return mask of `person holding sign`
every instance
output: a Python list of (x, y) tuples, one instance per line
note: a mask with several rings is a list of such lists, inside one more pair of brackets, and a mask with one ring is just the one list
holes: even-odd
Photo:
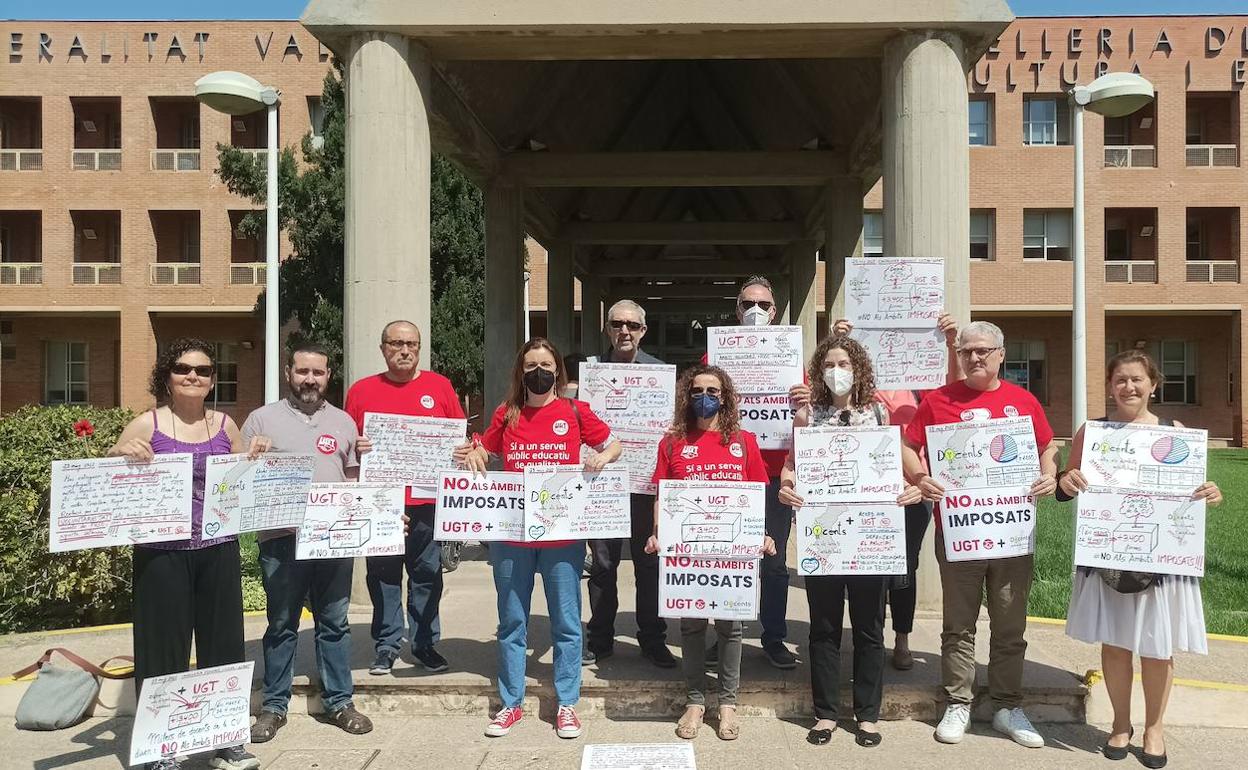
[[(484, 730), (487, 737), (503, 737), (523, 716), (528, 627), (531, 597), (536, 576), (541, 573), (550, 619), (554, 664), (554, 684), (558, 702), (555, 731), (560, 738), (578, 738), (582, 727), (574, 709), (580, 694), (582, 642), (580, 577), (584, 566), (585, 540), (531, 542), (491, 542), (490, 557), (497, 594), (499, 667), (498, 684), (502, 707)], [(491, 455), (501, 457), (504, 471), (522, 471), (526, 465), (577, 465), (584, 444), (596, 451), (584, 461), (585, 470), (597, 472), (618, 458), (622, 448), (607, 425), (583, 402), (561, 397), (568, 377), (557, 349), (544, 338), (533, 338), (523, 345), (515, 359), (507, 399), (498, 406), (484, 435), (474, 437), (457, 451), (455, 457), (475, 473), (484, 474)]]
[[(439, 607), (443, 589), (440, 546), (434, 539), (434, 500), (427, 496), (417, 496), (409, 486), (406, 501), (409, 523), (404, 556), (368, 556), (366, 581), (373, 608), (371, 631), (377, 655), (368, 673), (375, 675), (389, 674), (398, 655), (404, 632), (402, 577), (407, 570), (407, 615), (413, 657), (429, 672), (447, 671), (449, 664), (434, 648), (440, 637)], [(343, 409), (355, 420), (360, 435), (356, 449), (361, 456), (373, 447), (364, 430), (365, 412), (447, 418), (465, 418), (463, 409), (450, 381), (442, 375), (418, 368), (421, 343), (420, 330), (409, 321), (395, 320), (382, 329), (380, 349), (388, 370), (356, 381), (348, 391)]]
[[(1027, 604), (1033, 577), (1033, 554), (1007, 558), (949, 561), (942, 536), (936, 537), (936, 548), (943, 590), (942, 677), (948, 701), (946, 712), (935, 733), (938, 742), (960, 743), (969, 722), (975, 675), (975, 636), (980, 607), (986, 586), (991, 633), (988, 681), (995, 712), (992, 727), (1025, 747), (1043, 747), (1044, 741), (1021, 709)], [(927, 427), (1026, 415), (1031, 418), (1041, 472), (1028, 489), (1032, 498), (1055, 492), (1057, 447), (1052, 443), (1053, 432), (1037, 399), (1030, 392), (998, 377), (1004, 360), (1004, 335), (998, 326), (985, 321), (975, 321), (958, 331), (956, 350), (966, 379), (932, 390), (921, 402), (903, 437), (903, 466), (907, 481), (919, 487), (926, 499), (937, 502), (936, 527), (940, 529), (939, 509), (946, 489), (930, 474), (919, 453), (925, 449)]]
[[(739, 428), (739, 400), (730, 378), (718, 367), (703, 364), (689, 368), (677, 383), (674, 419), (670, 430), (660, 443), (654, 478), (656, 484), (665, 479), (697, 479), (731, 481), (767, 482), (766, 468), (754, 435)], [(682, 666), (687, 685), (687, 707), (677, 725), (676, 734), (683, 739), (696, 738), (706, 710), (706, 638), (710, 620), (703, 618), (683, 618), (681, 622), (682, 648)], [(740, 724), (736, 714), (736, 704), (739, 685), (743, 625), (741, 621), (717, 619), (714, 624), (718, 640), (717, 649), (719, 727), (717, 733), (722, 740), (734, 740), (739, 736)], [(652, 534), (646, 544), (646, 552), (657, 554), (659, 510), (656, 501)], [(771, 536), (764, 536), (764, 556), (776, 554), (776, 544)]]
[[(1101, 752), (1110, 759), (1125, 759), (1133, 733), (1130, 710), (1134, 654), (1139, 656), (1146, 714), (1141, 762), (1147, 767), (1160, 768), (1166, 764), (1163, 721), (1173, 678), (1173, 651), (1207, 654), (1207, 641), (1199, 578), (1179, 575), (1109, 571), (1080, 565), (1075, 572), (1065, 632), (1074, 639), (1100, 644), (1104, 681), (1114, 714), (1113, 725)], [(1154, 361), (1141, 350), (1126, 350), (1114, 356), (1107, 365), (1107, 383), (1114, 402), (1113, 413), (1099, 422), (1183, 427), (1180, 423), (1151, 413), (1148, 400), (1161, 386), (1164, 377)], [(1059, 475), (1058, 500), (1070, 500), (1089, 488), (1089, 480), (1082, 467), (1085, 454), (1085, 427), (1081, 426), (1074, 437), (1068, 465)], [(1206, 480), (1193, 491), (1191, 498), (1217, 506), (1223, 497), (1216, 483)]]
[[(159, 353), (148, 387), (159, 406), (138, 416), (127, 425), (108, 455), (145, 463), (158, 454), (191, 453), (194, 457), (192, 504), (192, 536), (189, 540), (153, 543), (133, 546), (133, 636), (136, 694), (146, 679), (189, 670), (193, 636), (198, 668), (205, 668), (245, 661), (240, 553), (236, 536), (213, 537), (202, 532), (206, 462), (207, 456), (248, 451), (254, 458), (270, 443), (267, 437), (255, 435), (246, 450), (239, 429), (227, 414), (206, 409), (204, 401), (215, 385), (214, 345), (198, 339), (180, 337)], [(248, 770), (261, 767), (258, 759), (238, 745), (218, 750), (208, 764), (226, 770)], [(175, 757), (147, 764), (148, 770), (175, 770), (181, 766)]]
[[(884, 664), (883, 629), (888, 577), (879, 575), (806, 575), (805, 582), (810, 614), (810, 635), (811, 679), (816, 721), (806, 740), (818, 746), (828, 743), (836, 726), (840, 696), (840, 667), (843, 614), (847, 595), (853, 638), (853, 707), (858, 726), (855, 742), (864, 747), (878, 746), (882, 739), (877, 725), (882, 697)], [(889, 424), (884, 406), (875, 400), (874, 376), (869, 354), (859, 343), (842, 335), (825, 338), (811, 355), (807, 373), (812, 384), (810, 404), (798, 410), (793, 428), (812, 426), (873, 426)], [(779, 502), (796, 509), (805, 505), (797, 490), (794, 452), (789, 451), (780, 481)], [(895, 501), (899, 507), (921, 502), (919, 488), (909, 485)]]

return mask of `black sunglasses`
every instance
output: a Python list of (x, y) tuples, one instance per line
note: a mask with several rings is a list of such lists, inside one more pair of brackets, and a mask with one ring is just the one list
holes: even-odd
[(770, 311), (772, 308), (774, 303), (770, 301), (739, 300), (739, 305), (744, 311), (756, 306), (765, 311)]
[(643, 324), (633, 321), (626, 321), (616, 319), (609, 322), (610, 327), (615, 330), (626, 328), (630, 331), (634, 332), (639, 331), (643, 328)]
[(200, 378), (211, 378), (216, 370), (214, 365), (201, 365), (195, 366), (184, 363), (175, 363), (171, 368), (171, 373), (181, 376), (189, 375), (193, 370)]

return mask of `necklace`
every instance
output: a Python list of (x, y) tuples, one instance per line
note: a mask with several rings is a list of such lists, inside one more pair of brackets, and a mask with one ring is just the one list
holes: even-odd
[[(178, 441), (176, 431), (177, 416), (172, 408), (172, 404), (170, 404), (170, 423), (172, 427), (174, 441)], [(208, 411), (205, 409), (203, 417), (205, 428), (205, 433), (207, 440), (211, 440), (210, 428), (208, 422)]]

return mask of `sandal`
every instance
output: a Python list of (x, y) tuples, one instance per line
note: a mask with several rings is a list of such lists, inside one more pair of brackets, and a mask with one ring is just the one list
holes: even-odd
[(739, 737), (740, 729), (740, 725), (737, 718), (735, 706), (724, 706), (719, 708), (719, 723), (717, 733), (718, 737), (722, 740), (728, 741), (735, 740)]
[(675, 732), (678, 737), (687, 740), (691, 740), (697, 737), (701, 724), (702, 726), (705, 708), (698, 706), (688, 706), (684, 714), (678, 722)]
[(348, 705), (328, 715), (328, 721), (351, 735), (359, 735), (371, 732), (373, 728), (371, 720), (360, 712), (352, 705)]

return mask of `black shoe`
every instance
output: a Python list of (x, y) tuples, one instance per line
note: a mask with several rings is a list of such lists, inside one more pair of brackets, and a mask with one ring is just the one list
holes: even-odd
[(432, 647), (417, 649), (412, 650), (413, 657), (428, 671), (434, 673), (445, 672), (449, 667), (448, 661), (442, 656)]
[(614, 652), (613, 648), (609, 648), (599, 651), (594, 651), (587, 648), (583, 653), (582, 658), (582, 665), (585, 666), (593, 665), (613, 656)]
[(1141, 751), (1140, 757), (1140, 761), (1143, 766), (1152, 770), (1157, 770), (1166, 766), (1168, 760), (1166, 754), (1155, 755)]
[(881, 734), (877, 732), (869, 732), (859, 729), (856, 734), (855, 741), (859, 746), (866, 747), (872, 747), (880, 745), (882, 738)]
[(786, 648), (782, 642), (774, 642), (763, 647), (763, 651), (769, 662), (775, 667), (783, 670), (794, 669), (797, 665), (797, 658)]
[(261, 764), (258, 758), (246, 751), (240, 745), (219, 749), (208, 763), (209, 767), (219, 770), (258, 770)]
[(377, 676), (390, 674), (398, 653), (393, 650), (382, 650), (377, 653), (375, 660), (369, 669), (369, 674)]
[(1124, 759), (1129, 755), (1130, 749), (1130, 741), (1134, 733), (1133, 727), (1129, 729), (1127, 745), (1120, 747), (1109, 746), (1108, 741), (1102, 746), (1101, 751), (1104, 757), (1111, 760), (1120, 760)]
[(806, 739), (808, 743), (818, 746), (825, 745), (831, 741), (833, 729), (811, 729), (808, 733)]
[(263, 710), (251, 727), (251, 743), (263, 743), (272, 739), (276, 734), (287, 722), (287, 717), (272, 711)]
[(656, 645), (648, 648), (642, 648), (641, 653), (642, 657), (660, 668), (669, 669), (677, 667), (677, 661), (666, 645)]
[(717, 643), (707, 649), (705, 657), (705, 669), (709, 671), (715, 671), (718, 667), (719, 656)]

